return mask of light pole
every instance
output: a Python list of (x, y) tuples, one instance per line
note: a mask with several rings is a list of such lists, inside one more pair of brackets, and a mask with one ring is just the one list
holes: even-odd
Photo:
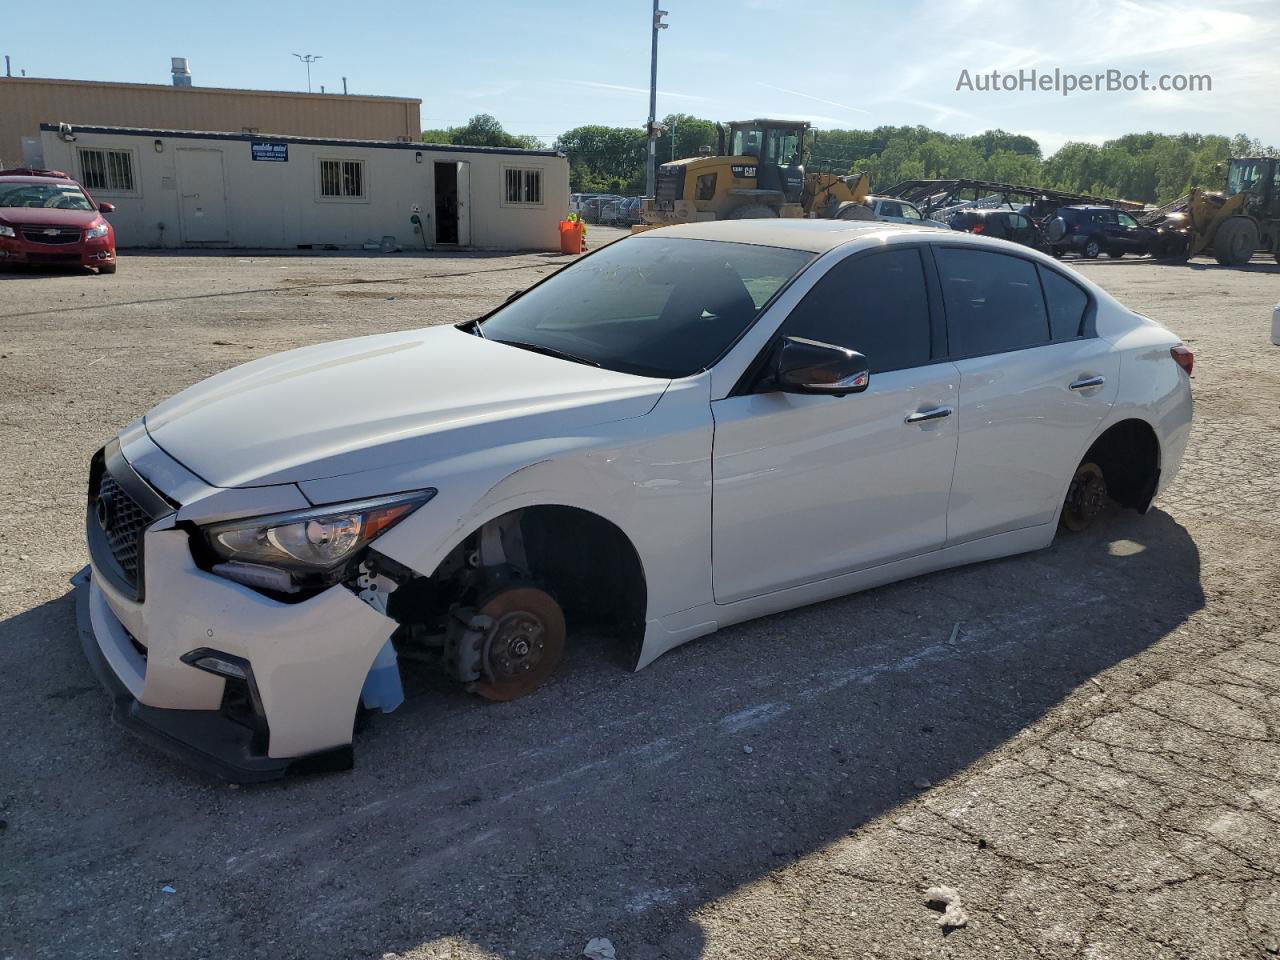
[(668, 24), (662, 22), (662, 17), (667, 16), (667, 11), (659, 9), (659, 0), (654, 0), (651, 49), (651, 80), (647, 132), (646, 196), (652, 198), (655, 194), (656, 172), (656, 143), (657, 137), (656, 104), (657, 58), (659, 30), (668, 29)]
[(323, 58), (322, 55), (314, 55), (309, 53), (305, 55), (301, 55), (294, 53), (293, 55), (306, 65), (308, 93), (312, 92), (310, 72), (310, 67), (313, 62)]

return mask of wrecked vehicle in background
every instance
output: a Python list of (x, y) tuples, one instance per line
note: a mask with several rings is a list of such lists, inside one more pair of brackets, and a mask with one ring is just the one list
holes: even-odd
[(400, 662), (425, 660), (483, 698), (506, 701), (532, 692), (552, 676), (572, 631), (593, 623), (624, 646), (634, 668), (719, 627), (939, 569), (1046, 547), (1059, 526), (1084, 529), (1110, 500), (1142, 512), (1175, 476), (1190, 432), (1192, 355), (1166, 328), (1126, 309), (1098, 287), (1036, 251), (969, 234), (854, 220), (730, 220), (648, 231), (581, 258), (479, 320), (323, 344), (256, 360), (212, 377), (150, 410), (91, 459), (86, 519), (91, 566), (76, 579), (84, 651), (115, 699), (116, 717), (150, 742), (231, 781), (263, 780), (292, 771), (349, 768), (358, 709), (393, 711), (403, 699)]

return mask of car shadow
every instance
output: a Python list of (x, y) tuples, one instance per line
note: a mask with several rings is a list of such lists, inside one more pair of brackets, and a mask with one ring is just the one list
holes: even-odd
[[(1061, 536), (1048, 550), (934, 574), (741, 625), (678, 649), (637, 674), (619, 672), (608, 644), (578, 637), (562, 675), (533, 697), (507, 704), (484, 704), (439, 681), (411, 674), (410, 698), (396, 715), (375, 717), (357, 739), (355, 771), (237, 790), (209, 782), (141, 746), (106, 722), (106, 706), (78, 649), (70, 598), (61, 598), (0, 623), (0, 702), (6, 703), (11, 787), (0, 793), (9, 829), (1, 839), (16, 870), (0, 878), (0, 892), (11, 904), (18, 956), (102, 955), (163, 936), (167, 955), (352, 957), (468, 942), (501, 959), (577, 955), (590, 937), (607, 936), (627, 958), (699, 957), (706, 941), (696, 915), (716, 900), (820, 850), (978, 762), (1059, 705), (1098, 674), (1160, 642), (1204, 606), (1198, 548), (1183, 526), (1158, 509), (1145, 517), (1124, 511), (1091, 533)], [(71, 871), (93, 899), (60, 894)], [(175, 914), (156, 892), (163, 882), (178, 890)], [(287, 929), (288, 951), (272, 954)]]

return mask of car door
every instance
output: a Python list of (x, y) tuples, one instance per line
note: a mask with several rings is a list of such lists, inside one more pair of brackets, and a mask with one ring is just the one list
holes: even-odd
[[(858, 254), (835, 263), (782, 323), (775, 338), (729, 396), (711, 403), (715, 426), (713, 453), (713, 576), (715, 601), (724, 604), (938, 549), (946, 540), (946, 512), (956, 447), (955, 407), (959, 393), (956, 367), (943, 359), (938, 295), (927, 253), (920, 245), (895, 245), (892, 249)], [(866, 354), (872, 373), (867, 391), (842, 397), (780, 393), (768, 385), (768, 363), (781, 336), (796, 336), (846, 346)]]
[(1034, 230), (1028, 218), (1018, 213), (1008, 213), (1006, 217), (1009, 227), (1009, 239), (1017, 243), (1030, 246), (1034, 246)]
[(1052, 521), (1082, 453), (1114, 399), (1118, 387), (1119, 354), (1095, 334), (1092, 321), (1094, 307), (1087, 291), (1060, 271), (1018, 255), (951, 246), (934, 249), (945, 305), (950, 354), (960, 372), (959, 441), (948, 518), (949, 545)]
[(1120, 248), (1126, 252), (1142, 254), (1146, 252), (1147, 245), (1145, 232), (1133, 217), (1123, 212), (1117, 212), (1117, 218), (1118, 236), (1121, 244)]
[(892, 200), (882, 200), (877, 202), (877, 216), (881, 221), (894, 222), (904, 222), (900, 204), (896, 201)]

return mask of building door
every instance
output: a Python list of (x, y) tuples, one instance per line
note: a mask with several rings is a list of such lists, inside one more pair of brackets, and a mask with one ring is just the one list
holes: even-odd
[(466, 246), (471, 243), (469, 183), (469, 162), (435, 162), (434, 167), (435, 238), (435, 244)]
[(176, 151), (177, 178), (180, 195), (180, 214), (182, 239), (184, 243), (227, 242), (226, 199), (222, 150), (181, 148)]

